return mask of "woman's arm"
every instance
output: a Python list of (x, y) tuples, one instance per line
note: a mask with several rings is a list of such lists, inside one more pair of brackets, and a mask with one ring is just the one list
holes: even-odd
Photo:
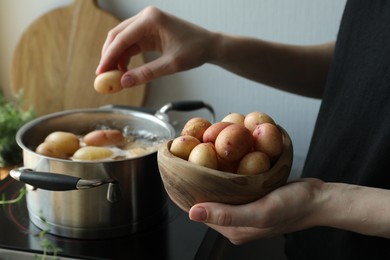
[(101, 61), (95, 73), (99, 74), (114, 69), (120, 69), (125, 70), (127, 64), (133, 55), (149, 51), (156, 51), (162, 54), (158, 58), (125, 73), (122, 79), (122, 86), (128, 87), (147, 82), (162, 76), (197, 67), (207, 63), (212, 63), (244, 77), (278, 88), (299, 94), (317, 97), (321, 96), (329, 66), (332, 59), (334, 44), (330, 43), (316, 46), (297, 46), (273, 43), (252, 38), (233, 36), (209, 31), (152, 7), (148, 7), (135, 16), (126, 20), (110, 31), (103, 47)]
[(287, 91), (302, 95), (320, 98), (322, 94), (334, 50), (334, 42), (318, 45), (304, 46), (290, 45), (264, 41), (259, 39), (243, 37), (232, 36), (220, 34), (218, 44), (215, 44), (215, 58), (209, 62), (216, 64), (234, 73), (261, 83)]
[(240, 244), (257, 239), (279, 235), (305, 229), (316, 226), (325, 226), (337, 228), (368, 235), (390, 238), (390, 205), (388, 201), (390, 197), (390, 191), (386, 190), (339, 183), (325, 183), (320, 180), (312, 178), (308, 179), (301, 179), (290, 183), (270, 193), (261, 199), (251, 203), (237, 206), (214, 203), (201, 203), (192, 207), (189, 213), (190, 219), (205, 223), (222, 234), (235, 244)]

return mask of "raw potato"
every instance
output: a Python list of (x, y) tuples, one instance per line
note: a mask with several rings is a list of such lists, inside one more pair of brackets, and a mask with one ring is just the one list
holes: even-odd
[(84, 136), (83, 141), (86, 145), (91, 146), (108, 146), (112, 145), (116, 146), (120, 146), (124, 144), (125, 139), (121, 131), (112, 129), (108, 130), (96, 130), (91, 132)]
[(103, 94), (112, 94), (120, 91), (123, 89), (121, 83), (121, 79), (123, 75), (123, 72), (119, 70), (112, 70), (114, 71), (109, 71), (101, 74), (96, 77), (94, 83), (94, 87), (96, 91), (97, 92)]
[(78, 137), (74, 134), (69, 132), (57, 131), (51, 133), (45, 138), (44, 142), (49, 143), (53, 146), (55, 150), (61, 153), (65, 154), (69, 156), (73, 154), (75, 151), (79, 149), (80, 145)]
[(107, 159), (112, 157), (114, 153), (113, 152), (113, 151), (109, 149), (104, 147), (86, 146), (85, 146), (76, 151), (73, 156), (73, 159), (77, 160), (88, 161), (93, 161)]
[(225, 128), (234, 123), (228, 122), (218, 122), (211, 125), (211, 126), (206, 129), (203, 135), (203, 142), (210, 142), (215, 143), (215, 141), (219, 133)]
[(269, 123), (264, 123), (257, 126), (253, 133), (254, 142), (254, 146), (255, 150), (263, 152), (269, 156), (271, 160), (275, 159), (282, 153), (283, 147), (283, 137), (281, 132), (277, 126), (273, 124)]
[(257, 175), (269, 170), (271, 165), (269, 157), (264, 153), (258, 151), (254, 151), (247, 154), (240, 160), (237, 171), (238, 174), (247, 175)]
[(240, 160), (242, 157), (253, 149), (253, 140), (252, 133), (245, 127), (238, 124), (233, 124), (228, 126), (221, 131), (217, 137), (215, 143), (215, 147), (218, 154), (222, 159), (231, 162)]
[[(180, 136), (174, 139), (170, 148), (170, 152), (176, 156), (194, 163), (225, 172), (234, 173), (245, 175), (256, 175), (268, 171), (278, 159), (283, 149), (283, 136), (281, 131), (270, 116), (262, 112), (251, 112), (245, 116), (239, 113), (231, 113), (226, 116), (219, 122), (212, 124), (205, 119), (197, 117), (189, 120), (185, 125)], [(191, 142), (186, 139), (196, 140)], [(203, 136), (199, 136), (203, 131)], [(214, 154), (216, 154), (216, 161)]]
[(244, 125), (252, 132), (254, 131), (257, 126), (263, 123), (268, 123), (275, 124), (274, 120), (268, 115), (266, 113), (260, 112), (251, 112), (245, 116)]
[(64, 159), (68, 159), (68, 155), (57, 149), (56, 148), (54, 144), (52, 143), (42, 142), (36, 149), (36, 153), (46, 156), (56, 158)]
[(191, 119), (185, 124), (181, 133), (181, 135), (185, 136), (190, 135), (188, 136), (192, 136), (196, 137), (201, 143), (203, 140), (203, 135), (205, 131), (211, 124), (209, 121), (203, 118), (197, 117)]
[(188, 160), (190, 154), (193, 148), (199, 144), (200, 144), (200, 142), (196, 137), (190, 136), (179, 136), (173, 140), (170, 148), (170, 152), (174, 155), (181, 158), (185, 160)]
[(230, 113), (221, 120), (221, 122), (229, 122), (239, 124), (244, 126), (245, 115), (238, 113)]
[(193, 149), (192, 150), (189, 156), (188, 161), (195, 164), (207, 167), (213, 169), (218, 169), (218, 160), (214, 145), (211, 143), (200, 143)]

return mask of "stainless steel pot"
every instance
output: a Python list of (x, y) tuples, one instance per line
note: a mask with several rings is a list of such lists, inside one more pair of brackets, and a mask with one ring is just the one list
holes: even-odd
[(167, 120), (166, 112), (170, 110), (191, 110), (206, 108), (214, 115), (212, 108), (207, 103), (196, 101), (169, 103), (154, 114), (150, 114), (151, 110), (141, 111), (137, 108), (107, 107), (95, 109), (84, 109), (70, 110), (52, 114), (38, 118), (24, 125), (18, 132), (16, 136), (17, 143), (23, 150), (24, 167), (11, 170), (11, 176), (16, 179), (25, 183), (28, 190), (26, 198), (30, 220), (38, 227), (56, 235), (74, 238), (104, 238), (122, 236), (150, 228), (163, 220), (167, 210), (167, 197), (162, 184), (157, 165), (156, 151), (138, 158), (99, 162), (82, 162), (52, 158), (41, 155), (34, 152), (35, 148), (42, 142), (47, 135), (54, 131), (69, 131), (82, 136), (100, 126), (104, 126), (117, 129), (130, 128), (135, 132), (140, 131), (146, 131), (162, 140), (172, 139), (176, 134), (172, 126)]

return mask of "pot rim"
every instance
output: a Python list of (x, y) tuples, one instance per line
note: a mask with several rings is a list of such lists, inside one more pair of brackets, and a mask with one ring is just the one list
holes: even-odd
[(79, 113), (102, 113), (113, 114), (130, 115), (139, 118), (151, 121), (156, 123), (166, 128), (170, 139), (174, 138), (175, 134), (175, 131), (172, 125), (168, 122), (163, 120), (155, 115), (133, 109), (132, 107), (127, 108), (89, 108), (71, 109), (52, 113), (38, 117), (28, 122), (21, 127), (17, 132), (15, 138), (16, 142), (23, 151), (27, 151), (35, 155), (46, 159), (68, 163), (94, 164), (99, 163), (112, 163), (119, 162), (141, 158), (153, 154), (157, 154), (157, 150), (143, 155), (137, 156), (130, 158), (111, 160), (87, 161), (73, 161), (73, 160), (51, 157), (36, 153), (36, 152), (29, 147), (23, 142), (22, 137), (30, 130), (35, 126), (51, 119)]

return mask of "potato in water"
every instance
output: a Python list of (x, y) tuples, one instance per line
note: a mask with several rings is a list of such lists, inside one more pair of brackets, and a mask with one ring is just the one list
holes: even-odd
[(125, 138), (121, 131), (113, 129), (108, 129), (110, 130), (96, 130), (89, 133), (84, 136), (83, 141), (86, 145), (93, 146), (109, 146), (111, 145), (116, 146), (120, 146), (124, 144)]
[(76, 151), (73, 155), (72, 159), (76, 160), (85, 161), (93, 161), (106, 159), (110, 158), (114, 155), (113, 151), (107, 148), (103, 147), (89, 146), (85, 146)]
[(50, 143), (56, 153), (60, 154), (60, 153), (68, 155), (68, 156), (73, 154), (80, 146), (78, 137), (74, 134), (69, 132), (57, 131), (51, 133), (45, 138), (44, 142), (46, 143)]
[(68, 159), (69, 156), (63, 152), (57, 149), (53, 143), (42, 142), (36, 149), (36, 152), (39, 154), (50, 157), (64, 159)]

